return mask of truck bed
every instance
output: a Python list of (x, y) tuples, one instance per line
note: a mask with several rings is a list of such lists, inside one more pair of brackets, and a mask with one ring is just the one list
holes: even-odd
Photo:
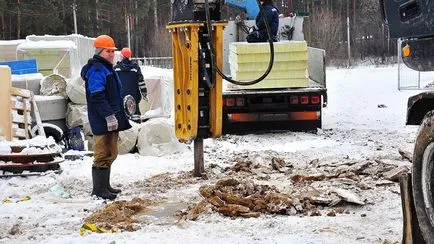
[(265, 89), (228, 89), (223, 91), (223, 96), (227, 96), (248, 95), (261, 95), (282, 94), (311, 93), (320, 93), (323, 97), (323, 107), (327, 107), (327, 89), (320, 84), (310, 79), (309, 80), (309, 87), (301, 88), (287, 88), (271, 89), (273, 88)]

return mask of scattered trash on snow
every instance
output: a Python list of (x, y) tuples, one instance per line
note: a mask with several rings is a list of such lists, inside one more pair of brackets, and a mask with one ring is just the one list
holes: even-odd
[(60, 197), (65, 199), (70, 198), (70, 197), (69, 193), (65, 192), (65, 189), (63, 187), (56, 185), (54, 186), (53, 186), (49, 189), (51, 193), (55, 196)]

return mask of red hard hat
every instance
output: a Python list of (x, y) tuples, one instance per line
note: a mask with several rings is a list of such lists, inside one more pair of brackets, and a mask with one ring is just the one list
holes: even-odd
[(132, 53), (130, 48), (126, 47), (121, 50), (121, 54), (126, 58), (131, 58)]
[(113, 50), (117, 50), (116, 46), (115, 48), (115, 44), (114, 39), (107, 35), (101, 35), (97, 37), (94, 42), (94, 47), (97, 48), (101, 48)]

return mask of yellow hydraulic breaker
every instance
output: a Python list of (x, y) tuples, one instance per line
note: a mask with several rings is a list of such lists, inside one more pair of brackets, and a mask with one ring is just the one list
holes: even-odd
[[(204, 96), (203, 91), (199, 88), (204, 87), (205, 80), (203, 67), (200, 66), (200, 48), (205, 38), (201, 32), (205, 27), (204, 22), (192, 22), (194, 23), (169, 24), (167, 27), (171, 33), (172, 39), (173, 66), (175, 105), (174, 103), (175, 115), (175, 134), (180, 141), (189, 142), (199, 137), (203, 138), (212, 137), (220, 137), (222, 128), (222, 77), (214, 75), (209, 82), (213, 85), (206, 88), (208, 96), (206, 104), (200, 104), (199, 97)], [(219, 69), (222, 69), (223, 39), (223, 30), (226, 24), (218, 22), (212, 24), (214, 55), (215, 63)], [(207, 128), (207, 134), (198, 133), (199, 129)], [(210, 118), (202, 118), (206, 116)], [(211, 66), (215, 64), (210, 63)]]

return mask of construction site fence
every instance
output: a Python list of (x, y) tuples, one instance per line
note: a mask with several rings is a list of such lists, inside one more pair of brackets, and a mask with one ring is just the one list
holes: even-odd
[(140, 66), (148, 66), (161, 68), (168, 69), (172, 69), (173, 67), (173, 58), (171, 57), (144, 57), (140, 58), (132, 58), (130, 59), (134, 61)]

